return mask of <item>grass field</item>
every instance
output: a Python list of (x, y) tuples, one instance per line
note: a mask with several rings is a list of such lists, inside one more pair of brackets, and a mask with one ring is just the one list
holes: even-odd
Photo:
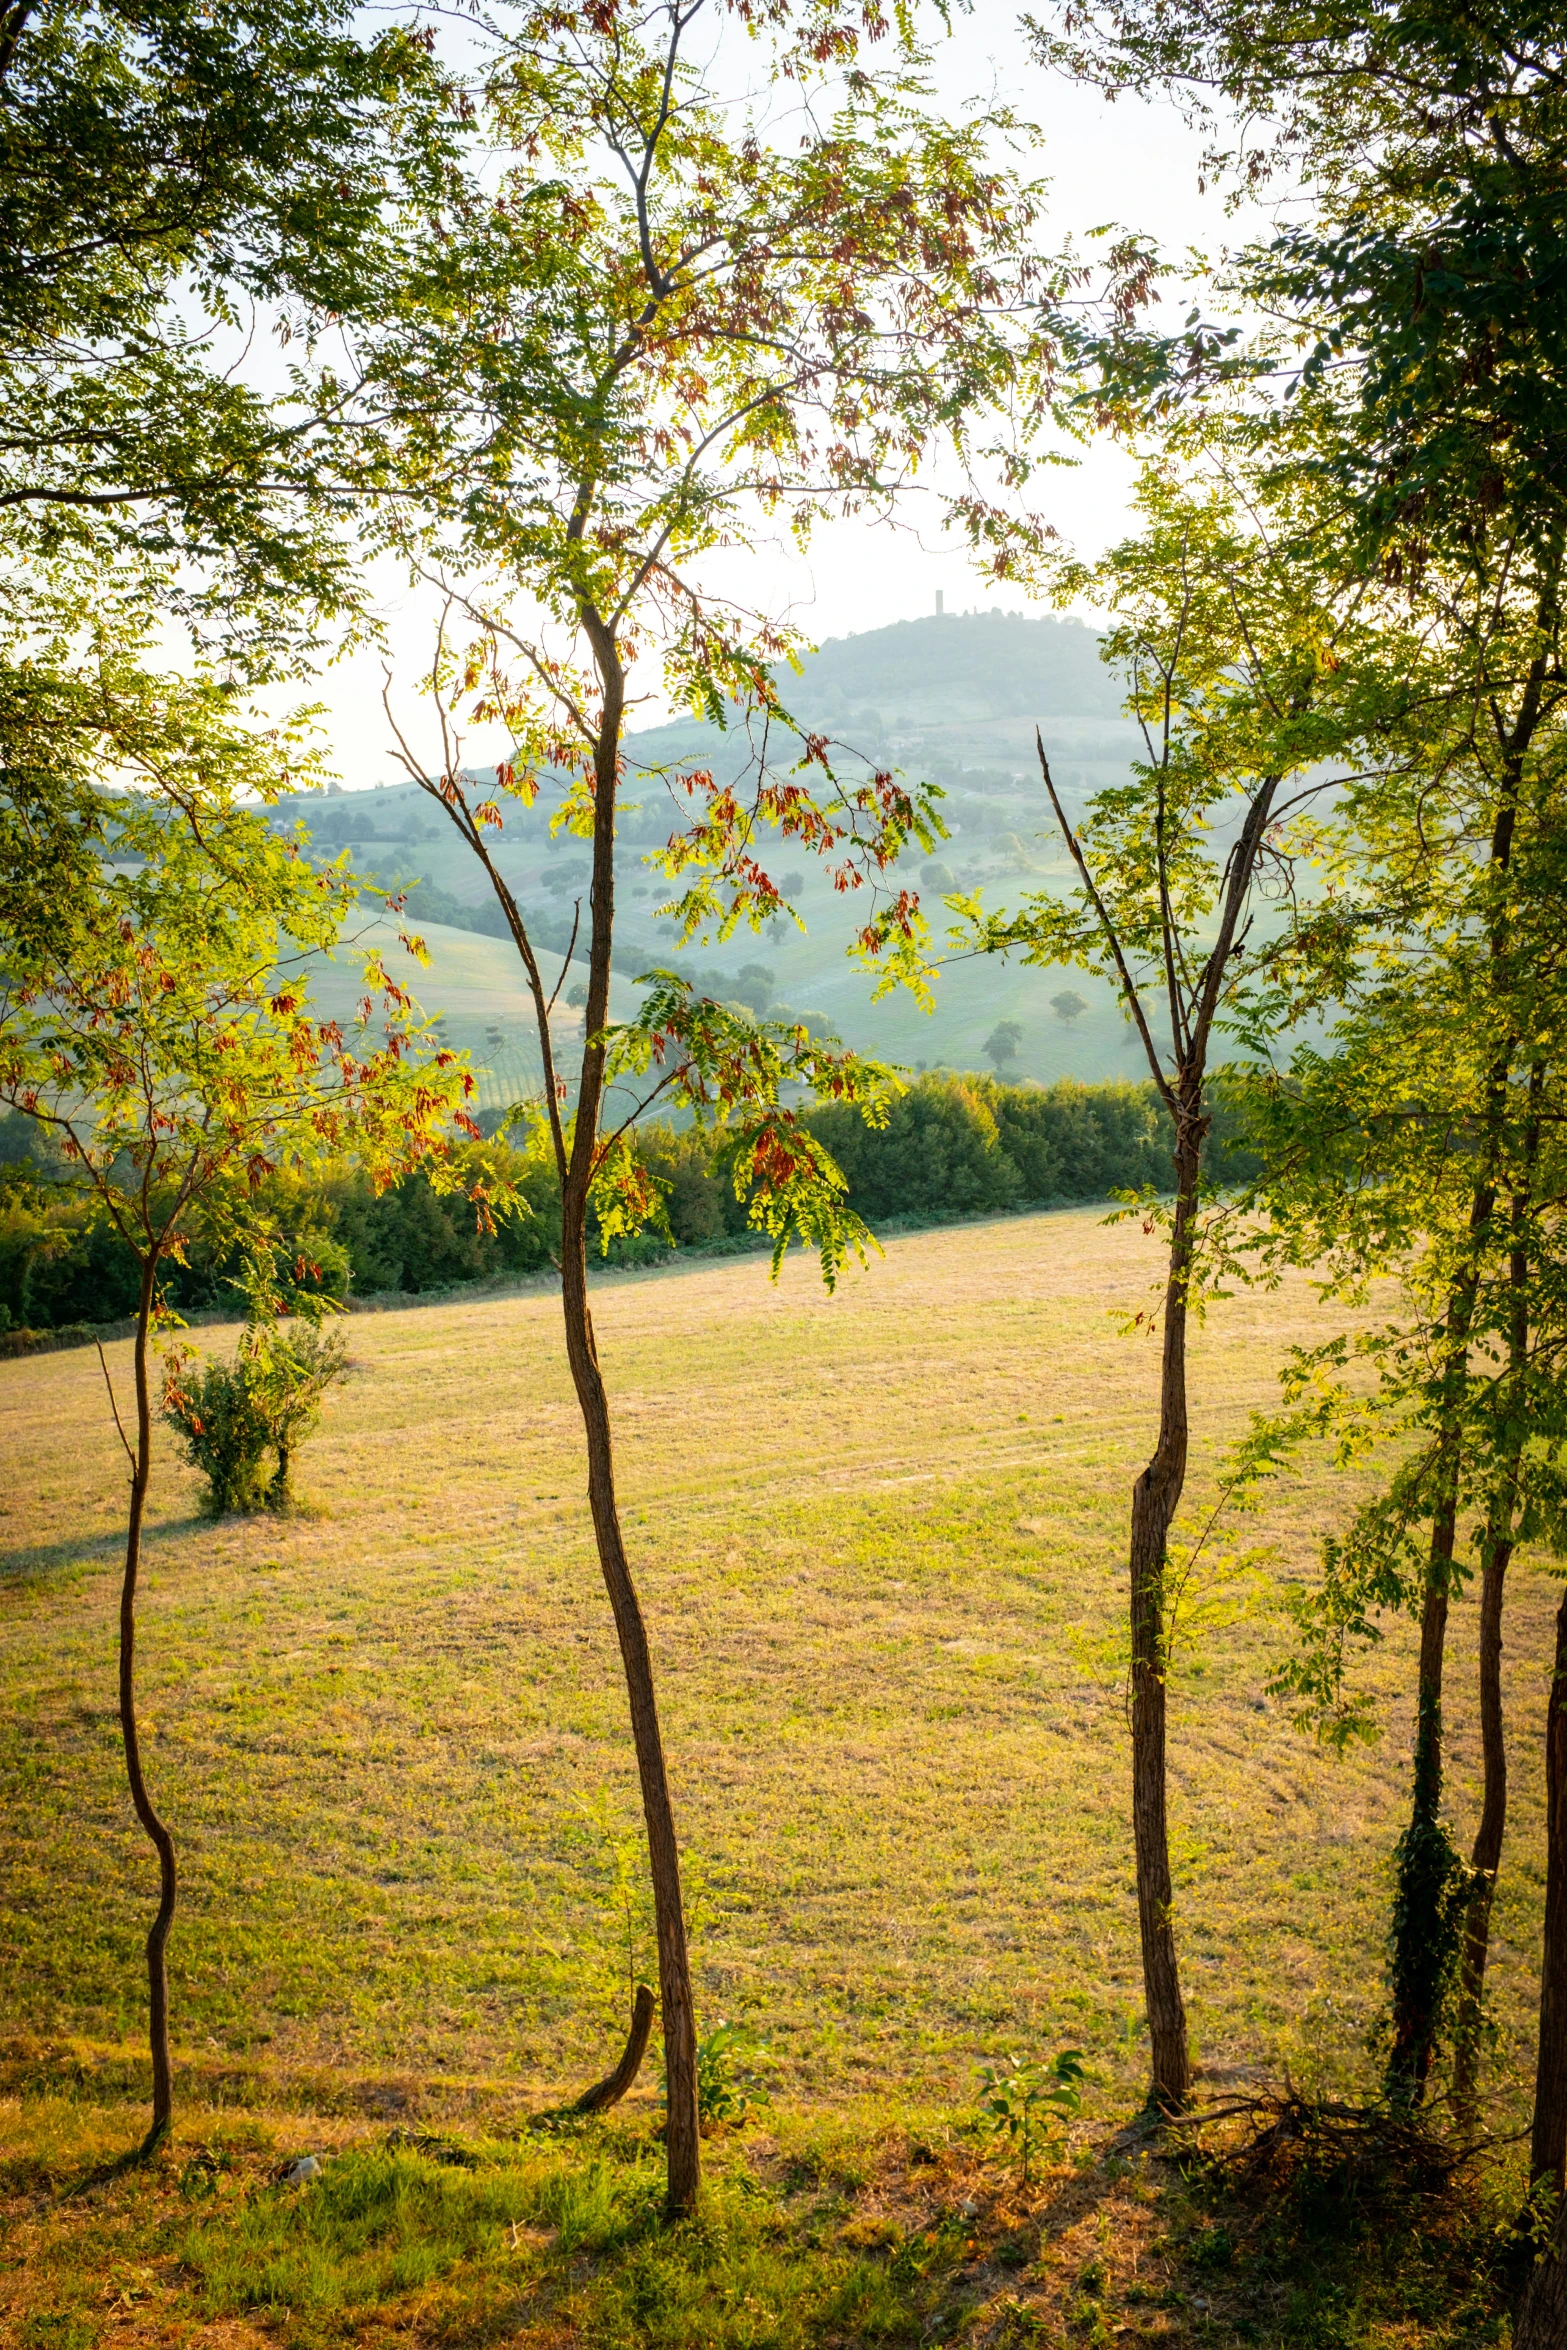
[[(887, 2281), (874, 2228), (930, 2233), (935, 2187), (965, 2180), (976, 2062), (1011, 2048), (1081, 2047), (1096, 2077), (1085, 2140), (1101, 2160), (1142, 2079), (1123, 1720), (1116, 1690), (1128, 1484), (1151, 1440), (1153, 1350), (1118, 1334), (1112, 1310), (1143, 1301), (1156, 1244), (1075, 1211), (902, 1237), (830, 1299), (798, 1258), (773, 1288), (756, 1258), (602, 1280), (594, 1313), (615, 1404), (624, 1502), (655, 1646), (678, 1815), (689, 1857), (701, 2017), (746, 2019), (773, 2049), (774, 2120), (721, 2152), (738, 2235), (805, 2245), (795, 2330), (621, 2330), (628, 2341), (928, 2339), (937, 2281), (992, 2255), (941, 2256), (878, 2321), (831, 2314), (827, 2258)], [(160, 1460), (142, 1620), (150, 1776), (182, 1851), (183, 1893), (171, 1950), (173, 2026), (187, 2108), (238, 2179), (291, 2142), (381, 2145), (389, 2124), (507, 2133), (601, 2069), (623, 2027), (628, 1967), (649, 1965), (618, 1665), (588, 1535), (577, 1427), (551, 1293), (538, 1291), (355, 1318), (352, 1376), (303, 1462), (299, 1515), (210, 1524), (170, 1446)], [(140, 1940), (153, 1902), (148, 1850), (129, 1822), (113, 1703), (115, 1560), (123, 1481), (95, 1355), (76, 1352), (3, 1364), (3, 2004), (14, 2186), (24, 2198), (128, 2137), (113, 2103), (142, 2084)], [(1173, 1670), (1172, 1750), (1181, 1940), (1198, 2057), (1212, 2083), (1262, 2065), (1335, 2080), (1366, 2070), (1389, 1851), (1402, 1814), (1407, 1721), (1394, 1710), (1382, 1745), (1337, 1763), (1295, 1737), (1263, 1688), (1287, 1626), (1283, 1596), (1351, 1497), (1325, 1470), (1287, 1484), (1233, 1539), (1272, 1547), (1267, 1580), (1232, 1575)], [(1504, 2115), (1531, 2051), (1542, 1849), (1538, 1747), (1555, 1582), (1526, 1561), (1517, 1569), (1506, 1655), (1514, 1802), (1496, 1916), (1492, 2085)], [(1195, 1344), (1196, 1513), (1222, 1445), (1268, 1397), (1280, 1349), (1321, 1322), (1305, 1288), (1222, 1303)], [(549, 2198), (611, 2156), (522, 2154), (502, 2162), (561, 2339), (621, 2340), (620, 2317), (570, 2318)], [(645, 2202), (653, 2081), (645, 2076), (586, 2237), (630, 2243)], [(1475, 1809), (1474, 1607), (1454, 1611), (1450, 1742), (1454, 1823), (1467, 1838)], [(1079, 2198), (1089, 2228), (1118, 2197), (1112, 2283), (1157, 2191), (1128, 2156)], [(826, 2237), (744, 2218), (763, 2191), (833, 2203)], [(481, 2193), (407, 2148), (408, 2196)], [(80, 2350), (98, 2334), (49, 2333), (32, 2292), (16, 2339)], [(927, 2183), (909, 2187), (909, 2146), (945, 2115)], [(1490, 2332), (1301, 2335), (1313, 2341), (1494, 2339)], [(194, 2325), (243, 2302), (183, 2284)], [(1016, 2232), (994, 2177), (975, 2207)], [(1391, 1687), (1406, 1641), (1396, 1626), (1377, 1665)]]

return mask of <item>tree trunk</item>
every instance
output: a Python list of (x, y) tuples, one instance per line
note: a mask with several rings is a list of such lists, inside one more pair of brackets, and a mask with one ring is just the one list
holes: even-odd
[(635, 1990), (632, 2016), (626, 2044), (620, 2060), (610, 2074), (592, 2086), (576, 2100), (571, 2110), (583, 2114), (604, 2111), (620, 2101), (631, 2087), (641, 2066), (651, 2029), (655, 2005), (652, 1992), (645, 1983), (638, 1983)]
[(582, 607), (582, 621), (592, 643), (603, 692), (594, 764), (595, 825), (585, 1040), (570, 1152), (562, 1180), (562, 1294), (567, 1353), (583, 1419), (588, 1457), (589, 1496), (600, 1564), (614, 1618), (623, 1662), (647, 1834), (658, 1952), (666, 2076), (667, 2210), (677, 2218), (694, 2210), (701, 2180), (695, 2014), (684, 1920), (678, 1843), (667, 1777), (646, 1628), (625, 1550), (615, 1490), (613, 1447), (607, 1395), (598, 1363), (587, 1290), (586, 1229), (605, 1079), (605, 1047), (598, 1041), (608, 1024), (614, 901), (614, 827), (625, 675), (613, 633), (591, 607)]
[(1509, 1269), (1508, 1364), (1500, 1468), (1493, 1486), (1484, 1538), (1479, 1634), (1479, 1673), (1483, 1768), (1482, 1812), (1471, 1856), (1472, 1883), (1462, 1942), (1459, 2009), (1455, 2036), (1453, 2104), (1463, 2126), (1472, 2132), (1478, 2117), (1479, 2048), (1491, 1912), (1506, 1826), (1507, 1766), (1501, 1683), (1502, 1629), (1506, 1576), (1514, 1548), (1523, 1445), (1527, 1435), (1530, 1237), (1533, 1180), (1540, 1138), (1540, 1108), (1546, 1076), (1545, 1063), (1536, 1059), (1530, 1071), (1530, 1114), (1525, 1130), (1522, 1175), (1511, 1192)]
[[(1458, 1420), (1483, 1251), (1496, 1202), (1496, 1179), (1517, 1037), (1510, 1035), (1490, 1068), (1486, 1088), (1486, 1152), (1471, 1204), (1468, 1265), (1456, 1279), (1449, 1306), (1438, 1487), (1423, 1604), (1410, 1827), (1400, 1841), (1392, 1939), (1393, 2041), (1388, 2067), (1388, 2088), (1400, 2102), (1419, 2103), (1432, 2062), (1449, 1956), (1447, 1948), (1457, 1860), (1440, 1818), (1443, 1775), (1442, 1676), (1459, 1498), (1462, 1439)], [(1538, 656), (1530, 669), (1522, 706), (1510, 740), (1491, 836), (1489, 863), (1494, 874), (1510, 869), (1524, 756), (1538, 720), (1547, 665)], [(1490, 925), (1489, 954), (1498, 971), (1509, 949), (1509, 928), (1504, 911)], [(1480, 1946), (1488, 1939), (1490, 1892), (1486, 1889)], [(1495, 1592), (1499, 1659), (1501, 1583)], [(1500, 1792), (1501, 1820), (1505, 1820), (1505, 1785)]]
[(1557, 1616), (1554, 1667), (1548, 1701), (1545, 1744), (1547, 1808), (1547, 1872), (1542, 1954), (1539, 2037), (1531, 2155), (1531, 2182), (1548, 2182), (1558, 2197), (1567, 2185), (1567, 1997), (1567, 1596), (1565, 1592)]
[(1411, 2108), (1422, 2100), (1434, 2053), (1444, 1988), (1450, 1979), (1453, 1878), (1456, 1858), (1441, 1818), (1443, 1775), (1442, 1697), (1445, 1650), (1457, 1516), (1460, 1455), (1457, 1429), (1446, 1430), (1422, 1608), (1412, 1780), (1411, 1818), (1396, 1851), (1396, 1886), (1391, 1943), (1392, 2040), (1387, 2069), (1388, 2090), (1398, 2104)]
[(666, 2063), (668, 2208), (677, 2217), (693, 2210), (700, 2173), (695, 2018), (684, 1923), (678, 1846), (661, 1738), (652, 1665), (642, 1613), (625, 1552), (615, 1493), (611, 1429), (606, 1395), (597, 1360), (587, 1296), (585, 1237), (579, 1221), (575, 1233), (563, 1239), (562, 1272), (567, 1351), (583, 1417), (587, 1442), (590, 1503), (602, 1573), (614, 1617), (626, 1681), (647, 1834), (658, 1946), (662, 2021)]
[(178, 1897), (173, 1839), (151, 1802), (142, 1769), (136, 1718), (135, 1681), (135, 1606), (145, 1505), (151, 1469), (152, 1421), (148, 1371), (148, 1341), (157, 1266), (154, 1257), (144, 1265), (134, 1345), (134, 1367), (137, 1422), (119, 1625), (119, 1709), (130, 1792), (137, 1817), (159, 1856), (160, 1903), (146, 1943), (149, 1990), (149, 2037), (153, 2082), (153, 2121), (142, 2151), (151, 2152), (169, 2131), (172, 2115), (172, 2072), (169, 2046), (166, 1947)]
[(1472, 1881), (1463, 1929), (1458, 2013), (1455, 2027), (1453, 2101), (1462, 2127), (1471, 2131), (1476, 2121), (1480, 2038), (1491, 1910), (1505, 1831), (1507, 1803), (1507, 1771), (1501, 1688), (1502, 1628), (1505, 1580), (1513, 1549), (1513, 1494), (1511, 1482), (1494, 1500), (1485, 1536), (1479, 1629), (1479, 1684), (1483, 1765), (1482, 1811), (1471, 1854)]
[(1173, 1891), (1168, 1842), (1166, 1751), (1166, 1577), (1169, 1530), (1182, 1494), (1187, 1458), (1186, 1328), (1202, 1137), (1201, 1123), (1182, 1124), (1176, 1148), (1176, 1199), (1164, 1309), (1160, 1433), (1156, 1452), (1133, 1488), (1131, 1527), (1131, 1719), (1134, 1839), (1139, 1922), (1151, 2059), (1149, 2102), (1165, 2112), (1180, 2112), (1190, 2099), (1190, 2062), (1173, 1924)]
[(1567, 2343), (1567, 2201), (1559, 2207), (1550, 2241), (1528, 2282), (1519, 2311), (1513, 2335), (1514, 2350), (1563, 2350)]
[(1470, 1255), (1450, 1294), (1431, 1535), (1423, 1596), (1417, 1684), (1410, 1823), (1397, 1845), (1395, 1898), (1391, 1938), (1392, 2040), (1387, 2069), (1388, 2093), (1401, 2105), (1416, 2106), (1425, 2093), (1453, 1959), (1455, 1880), (1461, 1866), (1441, 1817), (1444, 1772), (1442, 1707), (1446, 1636), (1454, 1568), (1463, 1453), (1461, 1410), (1480, 1275), (1480, 1258), (1496, 1204), (1495, 1170), (1500, 1147), (1505, 1086), (1512, 1046), (1490, 1075), (1487, 1166), (1473, 1193), (1469, 1225)]
[[(599, 724), (593, 740), (594, 827), (585, 1037), (573, 1118), (567, 1128), (565, 1084), (557, 1078), (544, 982), (518, 905), (459, 793), (460, 821), (445, 791), (426, 781), (484, 867), (526, 970), (537, 1018), (550, 1134), (561, 1184), (561, 1277), (566, 1349), (584, 1426), (590, 1507), (601, 1571), (614, 1618), (626, 1684), (647, 1837), (656, 1929), (666, 2070), (667, 2211), (676, 2217), (694, 2210), (701, 2178), (695, 2019), (682, 1899), (679, 1853), (660, 1730), (654, 1679), (645, 1625), (627, 1558), (615, 1490), (613, 1443), (607, 1395), (598, 1362), (587, 1288), (586, 1236), (604, 1090), (614, 905), (614, 837), (626, 679), (613, 628), (587, 600), (577, 612), (591, 644), (602, 690)], [(571, 532), (576, 538), (591, 500), (592, 482), (584, 482)]]

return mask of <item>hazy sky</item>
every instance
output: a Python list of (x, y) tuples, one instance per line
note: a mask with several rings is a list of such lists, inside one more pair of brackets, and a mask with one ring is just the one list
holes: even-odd
[[(1215, 197), (1197, 192), (1199, 140), (1169, 105), (1105, 100), (1046, 74), (1030, 61), (1012, 6), (977, 0), (934, 53), (940, 94), (949, 107), (1000, 98), (1040, 126), (1043, 144), (1033, 168), (1050, 181), (1050, 204), (1040, 235), (1047, 250), (1110, 223), (1151, 233), (1173, 259), (1190, 246), (1212, 251), (1237, 232)], [(939, 589), (949, 611), (1025, 602), (1018, 590), (988, 590), (974, 577), (962, 547), (942, 542), (934, 513), (924, 520), (916, 496), (898, 530), (848, 522), (819, 530), (805, 559), (783, 536), (747, 566), (746, 601), (787, 611), (812, 640), (853, 633), (933, 611)], [(328, 672), (319, 684), (332, 763), (350, 790), (399, 777), (381, 702), (382, 663), (365, 655)], [(1089, 554), (1105, 546), (1125, 520), (1130, 469), (1124, 454), (1103, 445), (1084, 452), (1074, 469), (1051, 469), (1035, 499), (1064, 537)], [(380, 582), (396, 672), (395, 706), (422, 754), (431, 745), (415, 682), (430, 660), (432, 606), (388, 572)], [(475, 736), (466, 748), (474, 759), (493, 756), (495, 746)]]

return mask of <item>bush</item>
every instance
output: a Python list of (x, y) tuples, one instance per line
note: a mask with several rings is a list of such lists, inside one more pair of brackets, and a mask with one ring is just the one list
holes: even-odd
[(983, 1081), (924, 1076), (892, 1105), (887, 1126), (871, 1129), (852, 1105), (834, 1105), (811, 1113), (808, 1123), (835, 1157), (847, 1180), (850, 1204), (873, 1225), (890, 1217), (981, 1213), (1014, 1206), (1026, 1195), (1019, 1169), (1003, 1147), (990, 1089)]
[(284, 1326), (274, 1322), (246, 1335), (250, 1345), (244, 1354), (245, 1370), (252, 1405), (265, 1425), (276, 1460), (276, 1474), (266, 1496), (270, 1507), (283, 1507), (292, 1499), (292, 1467), (294, 1456), (319, 1424), (321, 1403), (329, 1387), (344, 1376), (346, 1369), (346, 1339), (341, 1329), (317, 1322), (293, 1321)]
[(1120, 1083), (1086, 1086), (1067, 1080), (1048, 1087), (1009, 1087), (992, 1083), (988, 1089), (1001, 1146), (1019, 1173), (1022, 1197), (1032, 1202), (1103, 1199), (1113, 1191), (1170, 1185), (1173, 1179), (1169, 1120), (1151, 1086)]
[(15, 1162), (5, 1167), (0, 1185), (0, 1301), (14, 1326), (46, 1328), (84, 1320), (118, 1320), (136, 1311), (140, 1278), (134, 1255), (90, 1200), (66, 1180), (40, 1180), (36, 1171)]
[[(163, 1418), (180, 1433), (187, 1459), (208, 1481), (207, 1505), (214, 1516), (285, 1507), (292, 1498), (292, 1464), (300, 1447), (319, 1423), (321, 1399), (346, 1368), (346, 1346), (342, 1331), (306, 1321), (282, 1322), (264, 1313), (248, 1322), (232, 1364), (212, 1360), (193, 1376), (176, 1356), (164, 1384)], [(265, 1472), (269, 1452), (275, 1465)]]
[(665, 1210), (671, 1235), (678, 1246), (705, 1245), (749, 1231), (745, 1204), (736, 1198), (728, 1167), (715, 1156), (710, 1139), (695, 1129), (677, 1130), (662, 1124), (644, 1129), (638, 1140), (641, 1156), (665, 1191)]
[(25, 1327), (17, 1328), (5, 1322), (0, 1324), (0, 1358), (9, 1359), (35, 1353), (51, 1352), (94, 1343), (98, 1334), (92, 1325), (84, 1324), (67, 1324), (42, 1330)]
[(360, 1169), (345, 1166), (327, 1179), (321, 1195), (324, 1225), (347, 1255), (354, 1293), (389, 1291), (418, 1294), (466, 1282), (533, 1273), (548, 1268), (559, 1246), (558, 1186), (553, 1170), (497, 1140), (458, 1152), (458, 1168), (471, 1179), (490, 1173), (515, 1185), (532, 1212), (497, 1218), (487, 1230), (475, 1204), (462, 1192), (438, 1192), (421, 1171), (380, 1195)]
[(193, 1375), (172, 1373), (165, 1387), (163, 1417), (180, 1435), (187, 1460), (208, 1480), (207, 1506), (214, 1517), (257, 1510), (266, 1503), (270, 1481), (263, 1472), (270, 1440), (267, 1423), (252, 1396), (243, 1359), (228, 1364), (213, 1360)]

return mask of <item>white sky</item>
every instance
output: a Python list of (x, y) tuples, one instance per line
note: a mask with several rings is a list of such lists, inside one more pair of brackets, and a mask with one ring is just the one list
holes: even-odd
[[(1151, 234), (1173, 261), (1192, 248), (1211, 253), (1243, 232), (1215, 195), (1197, 191), (1200, 139), (1170, 106), (1121, 98), (1113, 104), (1042, 72), (1029, 58), (1012, 4), (975, 0), (971, 14), (954, 17), (952, 36), (936, 44), (935, 65), (941, 99), (956, 112), (967, 101), (1003, 100), (1041, 127), (1042, 149), (1031, 167), (1050, 182), (1049, 206), (1039, 232), (1046, 251), (1110, 224)], [(813, 642), (931, 613), (940, 589), (948, 610), (1026, 605), (1021, 591), (988, 589), (977, 579), (961, 546), (941, 542), (934, 515), (923, 521), (917, 496), (896, 530), (848, 522), (821, 528), (804, 559), (785, 537), (747, 564), (746, 602), (789, 615)], [(366, 655), (336, 665), (312, 691), (327, 707), (322, 721), (331, 764), (349, 790), (400, 779), (381, 702), (382, 660)], [(1123, 452), (1103, 443), (1080, 453), (1078, 465), (1036, 477), (1035, 501), (1064, 539), (1091, 555), (1110, 543), (1125, 522), (1131, 468)], [(433, 750), (415, 682), (430, 661), (433, 603), (387, 571), (378, 582), (396, 676), (398, 718), (419, 748)], [(474, 761), (495, 755), (496, 746), (475, 736), (465, 746)], [(1185, 307), (1173, 286), (1164, 307), (1173, 325)], [(655, 705), (641, 722), (653, 723), (662, 713)]]

